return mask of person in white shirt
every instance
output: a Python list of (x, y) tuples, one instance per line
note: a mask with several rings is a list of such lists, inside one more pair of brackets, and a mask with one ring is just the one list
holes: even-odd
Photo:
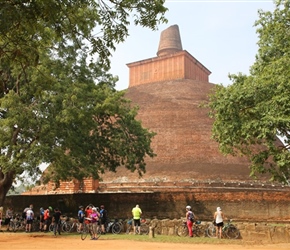
[(214, 214), (214, 218), (216, 225), (216, 236), (217, 238), (221, 238), (222, 234), (222, 229), (224, 224), (223, 221), (225, 217), (223, 212), (222, 211), (220, 207), (217, 207), (217, 211)]
[(33, 207), (31, 204), (29, 208), (26, 212), (26, 232), (31, 232), (32, 225), (34, 217)]

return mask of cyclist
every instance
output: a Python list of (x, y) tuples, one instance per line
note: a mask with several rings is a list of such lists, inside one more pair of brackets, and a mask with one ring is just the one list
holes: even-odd
[(54, 225), (53, 229), (54, 228), (53, 232), (54, 230), (54, 234), (56, 237), (56, 233), (57, 231), (59, 235), (61, 234), (60, 231), (60, 225), (61, 221), (60, 219), (61, 215), (61, 211), (57, 208), (55, 208), (54, 211), (54, 213), (52, 217), (52, 220), (54, 224)]
[(43, 231), (44, 221), (44, 208), (42, 207), (40, 207), (39, 216), (39, 221), (40, 219), (39, 226), (39, 231)]
[(224, 224), (223, 221), (225, 217), (223, 212), (222, 211), (220, 207), (217, 207), (217, 211), (214, 214), (214, 220), (216, 224), (216, 236), (217, 238), (221, 238), (222, 236), (222, 229)]
[(193, 234), (192, 229), (194, 221), (194, 217), (195, 217), (193, 212), (192, 211), (191, 206), (187, 205), (186, 208), (186, 220), (189, 233), (189, 237), (193, 237)]
[(104, 205), (101, 205), (100, 208), (101, 208), (100, 213), (100, 222), (101, 226), (102, 234), (106, 234), (105, 226), (107, 219), (107, 210), (106, 210)]
[(31, 232), (32, 228), (32, 225), (34, 217), (33, 207), (31, 204), (30, 206), (26, 212), (26, 232)]
[(49, 227), (51, 223), (51, 219), (52, 207), (50, 206), (44, 211), (44, 215), (43, 217), (44, 221), (44, 225), (43, 230), (44, 232), (48, 232)]
[(7, 225), (7, 231), (11, 230), (10, 229), (10, 221), (13, 217), (13, 211), (12, 207), (9, 207), (6, 211), (4, 225)]
[(80, 224), (79, 225), (78, 231), (81, 232), (84, 220), (85, 215), (84, 211), (84, 207), (83, 206), (79, 206), (78, 216), (78, 220)]
[(140, 205), (136, 205), (132, 210), (132, 212), (134, 223), (134, 234), (136, 234), (136, 229), (138, 230), (138, 234), (140, 234), (141, 230), (140, 231), (141, 224), (140, 220), (142, 213), (142, 211), (140, 207), (138, 206)]
[(93, 233), (91, 240), (97, 240), (98, 238), (97, 232), (98, 230), (98, 223), (100, 215), (100, 213), (98, 212), (96, 207), (93, 207), (92, 210), (92, 212), (90, 216), (91, 220), (92, 229)]

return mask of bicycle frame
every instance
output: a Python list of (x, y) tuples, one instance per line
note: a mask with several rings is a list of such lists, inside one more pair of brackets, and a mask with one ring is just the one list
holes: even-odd
[[(237, 227), (232, 224), (232, 220), (230, 220), (223, 226), (222, 231), (222, 236), (223, 238), (236, 239), (240, 236), (240, 233)], [(211, 237), (216, 237), (216, 225), (215, 227), (212, 223), (211, 225), (209, 225), (206, 231), (208, 236)]]

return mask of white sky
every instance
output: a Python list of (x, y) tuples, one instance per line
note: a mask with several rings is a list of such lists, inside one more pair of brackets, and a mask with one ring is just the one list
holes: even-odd
[(169, 10), (166, 14), (169, 23), (160, 25), (158, 31), (153, 31), (147, 28), (138, 27), (133, 25), (129, 27), (129, 36), (124, 43), (117, 45), (111, 61), (111, 74), (119, 76), (119, 81), (115, 87), (120, 90), (128, 88), (129, 80), (129, 69), (125, 64), (155, 57), (158, 49), (159, 41), (161, 32), (170, 26), (176, 24), (179, 26), (183, 49), (186, 50), (212, 72), (209, 78), (210, 82), (218, 84), (222, 83), (225, 85), (230, 83), (228, 76), (229, 73), (234, 74), (241, 72), (247, 74), (249, 73), (249, 67), (254, 63), (256, 54), (258, 49), (257, 44), (258, 38), (256, 32), (256, 27), (253, 26), (255, 21), (258, 20), (258, 8), (267, 11), (272, 11), (276, 8), (272, 0), (250, 0), (246, 1), (230, 0), (226, 1), (218, 0), (209, 1), (205, 0), (198, 1), (194, 0), (167, 0), (165, 5)]

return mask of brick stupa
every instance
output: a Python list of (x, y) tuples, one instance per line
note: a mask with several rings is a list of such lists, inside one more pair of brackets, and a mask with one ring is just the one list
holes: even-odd
[(245, 158), (228, 156), (223, 156), (219, 151), (217, 143), (211, 139), (211, 131), (213, 122), (208, 116), (208, 110), (199, 106), (205, 101), (214, 85), (209, 82), (210, 71), (187, 51), (183, 50), (178, 25), (173, 25), (162, 32), (156, 57), (127, 64), (130, 70), (129, 87), (125, 96), (133, 101), (132, 102), (140, 107), (137, 118), (141, 120), (144, 127), (157, 133), (153, 140), (152, 147), (157, 155), (154, 159), (147, 159), (146, 172), (142, 178), (138, 178), (137, 174), (132, 173), (120, 167), (116, 174), (108, 173), (103, 176), (104, 183), (117, 182), (150, 182), (150, 181), (163, 183), (167, 182), (190, 181), (204, 181), (208, 182), (215, 181), (253, 181), (250, 177), (249, 163)]
[(173, 25), (161, 33), (160, 41), (156, 57), (127, 64), (130, 70), (129, 88), (126, 93), (126, 97), (132, 100), (132, 104), (140, 106), (137, 118), (142, 121), (143, 127), (157, 133), (152, 142), (152, 148), (157, 155), (154, 159), (146, 158), (146, 173), (140, 178), (137, 173), (133, 173), (122, 167), (118, 168), (116, 173), (108, 172), (102, 176), (103, 180), (100, 182), (87, 179), (81, 183), (77, 181), (61, 182), (59, 189), (52, 183), (36, 188), (25, 194), (93, 192), (151, 192), (163, 190), (177, 190), (185, 186), (187, 190), (192, 183), (207, 184), (215, 182), (224, 185), (231, 182), (250, 183), (254, 181), (249, 176), (250, 172), (249, 167), (250, 163), (245, 158), (225, 156), (220, 153), (216, 142), (211, 139), (211, 132), (213, 121), (208, 116), (208, 110), (200, 107), (201, 103), (207, 100), (208, 95), (215, 84), (209, 82), (210, 71), (187, 51), (183, 50), (178, 25)]

